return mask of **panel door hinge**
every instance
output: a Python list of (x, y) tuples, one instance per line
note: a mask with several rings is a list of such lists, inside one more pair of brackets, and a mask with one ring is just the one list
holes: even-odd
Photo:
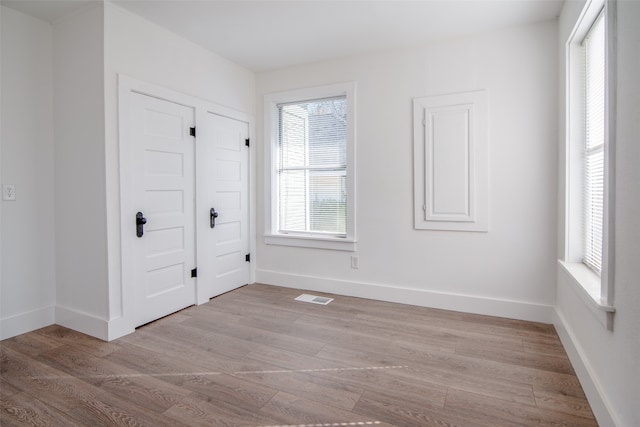
[(197, 278), (197, 268), (195, 268), (191, 270), (191, 278)]
[(191, 136), (195, 137), (196, 135), (196, 128), (194, 127), (190, 127), (190, 136)]
[(245, 256), (245, 260), (246, 262), (250, 262), (250, 253), (247, 253)]
[(245, 145), (248, 147), (250, 147), (250, 140), (251, 139), (247, 138), (245, 140)]

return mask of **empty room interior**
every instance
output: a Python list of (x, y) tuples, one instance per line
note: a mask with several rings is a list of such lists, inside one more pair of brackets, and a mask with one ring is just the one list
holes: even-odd
[(287, 1), (1, 0), (0, 281), (0, 425), (301, 426), (489, 426), (546, 425), (640, 427), (640, 0), (385, 0)]

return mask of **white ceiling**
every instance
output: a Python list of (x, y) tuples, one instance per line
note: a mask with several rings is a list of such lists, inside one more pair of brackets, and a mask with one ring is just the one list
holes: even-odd
[[(419, 45), (435, 40), (457, 37), (501, 28), (554, 19), (560, 12), (564, 0), (386, 0), (382, 1), (362, 0), (166, 0), (114, 0), (115, 3), (251, 70), (262, 71), (300, 64), (376, 51)], [(10, 1), (2, 0), (3, 4), (49, 20), (55, 19), (66, 12), (70, 3), (82, 4), (86, 1)], [(52, 10), (55, 3), (60, 5), (59, 14)], [(38, 8), (46, 15), (38, 15)]]
[(91, 3), (96, 3), (96, 0), (0, 0), (0, 4), (49, 22), (54, 22), (59, 19), (72, 12)]

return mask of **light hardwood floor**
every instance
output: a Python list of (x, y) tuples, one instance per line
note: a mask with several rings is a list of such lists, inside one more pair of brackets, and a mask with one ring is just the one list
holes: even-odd
[(106, 343), (56, 325), (1, 341), (0, 425), (119, 426), (389, 426), (592, 426), (597, 425), (588, 403), (553, 326), (542, 324), (338, 296), (328, 307), (293, 301), (302, 291), (262, 285), (249, 285), (211, 300), (205, 305), (192, 307), (139, 328), (134, 334)]

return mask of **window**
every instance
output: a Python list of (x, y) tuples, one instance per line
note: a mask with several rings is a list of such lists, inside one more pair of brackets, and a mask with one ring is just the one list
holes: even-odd
[(585, 74), (584, 88), (585, 108), (584, 179), (584, 215), (583, 262), (597, 274), (601, 274), (602, 254), (603, 191), (604, 187), (604, 146), (605, 84), (605, 46), (604, 19), (601, 13), (583, 41)]
[(573, 278), (586, 302), (593, 307), (595, 313), (605, 313), (604, 320), (609, 328), (614, 309), (611, 305), (613, 297), (613, 271), (607, 267), (613, 264), (613, 178), (615, 130), (612, 120), (615, 116), (615, 92), (613, 50), (615, 46), (608, 36), (614, 32), (609, 23), (613, 22), (614, 4), (603, 0), (594, 0), (586, 5), (567, 43), (567, 100), (566, 173), (565, 254), (561, 264)]
[(354, 250), (355, 237), (354, 222), (354, 178), (353, 165), (354, 147), (353, 84), (342, 84), (267, 95), (265, 99), (265, 125), (266, 137), (272, 147), (267, 160), (270, 186), (270, 215), (267, 226), (266, 243), (331, 249)]
[(279, 129), (277, 171), (278, 233), (318, 233), (346, 237), (346, 96), (308, 101), (278, 105), (279, 119)]

